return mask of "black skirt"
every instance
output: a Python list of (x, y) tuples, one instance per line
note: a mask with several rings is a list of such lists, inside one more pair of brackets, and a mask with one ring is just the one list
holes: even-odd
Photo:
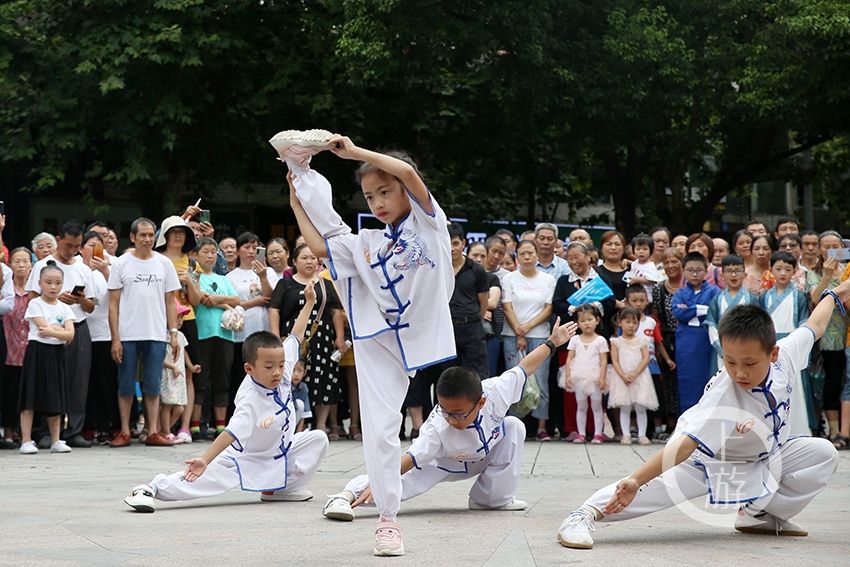
[(68, 403), (66, 398), (65, 345), (55, 345), (47, 344), (36, 341), (29, 341), (24, 358), (21, 376), (18, 410), (34, 410), (49, 415), (65, 414)]

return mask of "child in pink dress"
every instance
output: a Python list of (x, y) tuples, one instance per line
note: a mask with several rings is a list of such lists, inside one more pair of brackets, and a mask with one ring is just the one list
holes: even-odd
[(609, 350), (607, 340), (596, 332), (601, 322), (601, 316), (598, 309), (593, 304), (583, 304), (576, 309), (575, 315), (581, 334), (572, 337), (568, 345), (568, 354), (566, 364), (563, 368), (563, 381), (560, 385), (568, 391), (575, 391), (577, 406), (576, 414), (578, 435), (572, 442), (579, 444), (586, 442), (587, 402), (589, 396), (594, 418), (594, 435), (591, 443), (600, 445), (603, 441), (603, 419), (602, 394), (606, 388), (607, 354)]
[(630, 432), (630, 415), (633, 407), (637, 417), (639, 444), (650, 445), (650, 440), (646, 437), (647, 421), (646, 409), (655, 410), (658, 406), (658, 400), (648, 367), (649, 361), (649, 338), (643, 335), (638, 335), (637, 331), (640, 324), (641, 313), (633, 307), (627, 307), (619, 312), (617, 319), (622, 335), (618, 337), (612, 337), (610, 343), (611, 357), (613, 370), (609, 370), (608, 382), (609, 394), (608, 407), (620, 407), (620, 422), (623, 433), (621, 443), (627, 445), (631, 444)]

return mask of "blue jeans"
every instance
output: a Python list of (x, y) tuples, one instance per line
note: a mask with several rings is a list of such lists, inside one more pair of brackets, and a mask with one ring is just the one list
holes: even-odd
[[(548, 419), (549, 409), (549, 386), (548, 382), (549, 362), (548, 356), (540, 365), (534, 375), (540, 390), (540, 401), (538, 405), (532, 412), (532, 417), (544, 420)], [(506, 369), (510, 369), (517, 365), (521, 359), (519, 356), (517, 346), (517, 338), (514, 336), (502, 336)], [(547, 338), (526, 338), (527, 346), (526, 353), (529, 353), (539, 346), (544, 344)]]
[(139, 360), (141, 360), (142, 368), (142, 391), (145, 396), (160, 396), (160, 385), (168, 343), (160, 341), (122, 341), (123, 353), (123, 360), (118, 366), (118, 396), (135, 396), (135, 390), (136, 376)]

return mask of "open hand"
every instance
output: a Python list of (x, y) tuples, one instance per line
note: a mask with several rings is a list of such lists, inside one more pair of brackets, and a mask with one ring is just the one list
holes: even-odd
[(188, 482), (193, 482), (205, 472), (207, 464), (200, 456), (186, 460), (184, 463), (188, 465), (183, 477)]
[(372, 502), (372, 494), (371, 487), (367, 486), (361, 494), (360, 496), (355, 499), (352, 503), (352, 509), (362, 504), (368, 504)]
[(602, 510), (605, 515), (612, 515), (620, 512), (628, 506), (634, 499), (638, 491), (639, 487), (636, 481), (630, 478), (619, 481), (612, 497)]
[(569, 341), (575, 334), (578, 328), (577, 324), (574, 322), (568, 322), (564, 325), (560, 325), (560, 317), (556, 318), (552, 333), (550, 336), (550, 340), (557, 346), (561, 346)]
[(834, 277), (836, 271), (838, 267), (838, 260), (833, 257), (829, 257), (823, 262), (822, 269), (822, 276), (824, 280), (828, 280)]

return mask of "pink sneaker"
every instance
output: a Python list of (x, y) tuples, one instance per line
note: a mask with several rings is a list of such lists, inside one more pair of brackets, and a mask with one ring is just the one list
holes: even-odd
[(379, 521), (375, 533), (375, 545), (373, 551), (374, 556), (404, 556), (405, 552), (402, 539), (400, 527), (398, 523), (389, 521)]
[(603, 435), (601, 434), (597, 434), (595, 435), (594, 435), (591, 441), (592, 444), (600, 444), (604, 443), (605, 439)]
[(578, 435), (573, 439), (572, 443), (577, 444), (582, 444), (586, 443), (586, 437), (583, 435)]

